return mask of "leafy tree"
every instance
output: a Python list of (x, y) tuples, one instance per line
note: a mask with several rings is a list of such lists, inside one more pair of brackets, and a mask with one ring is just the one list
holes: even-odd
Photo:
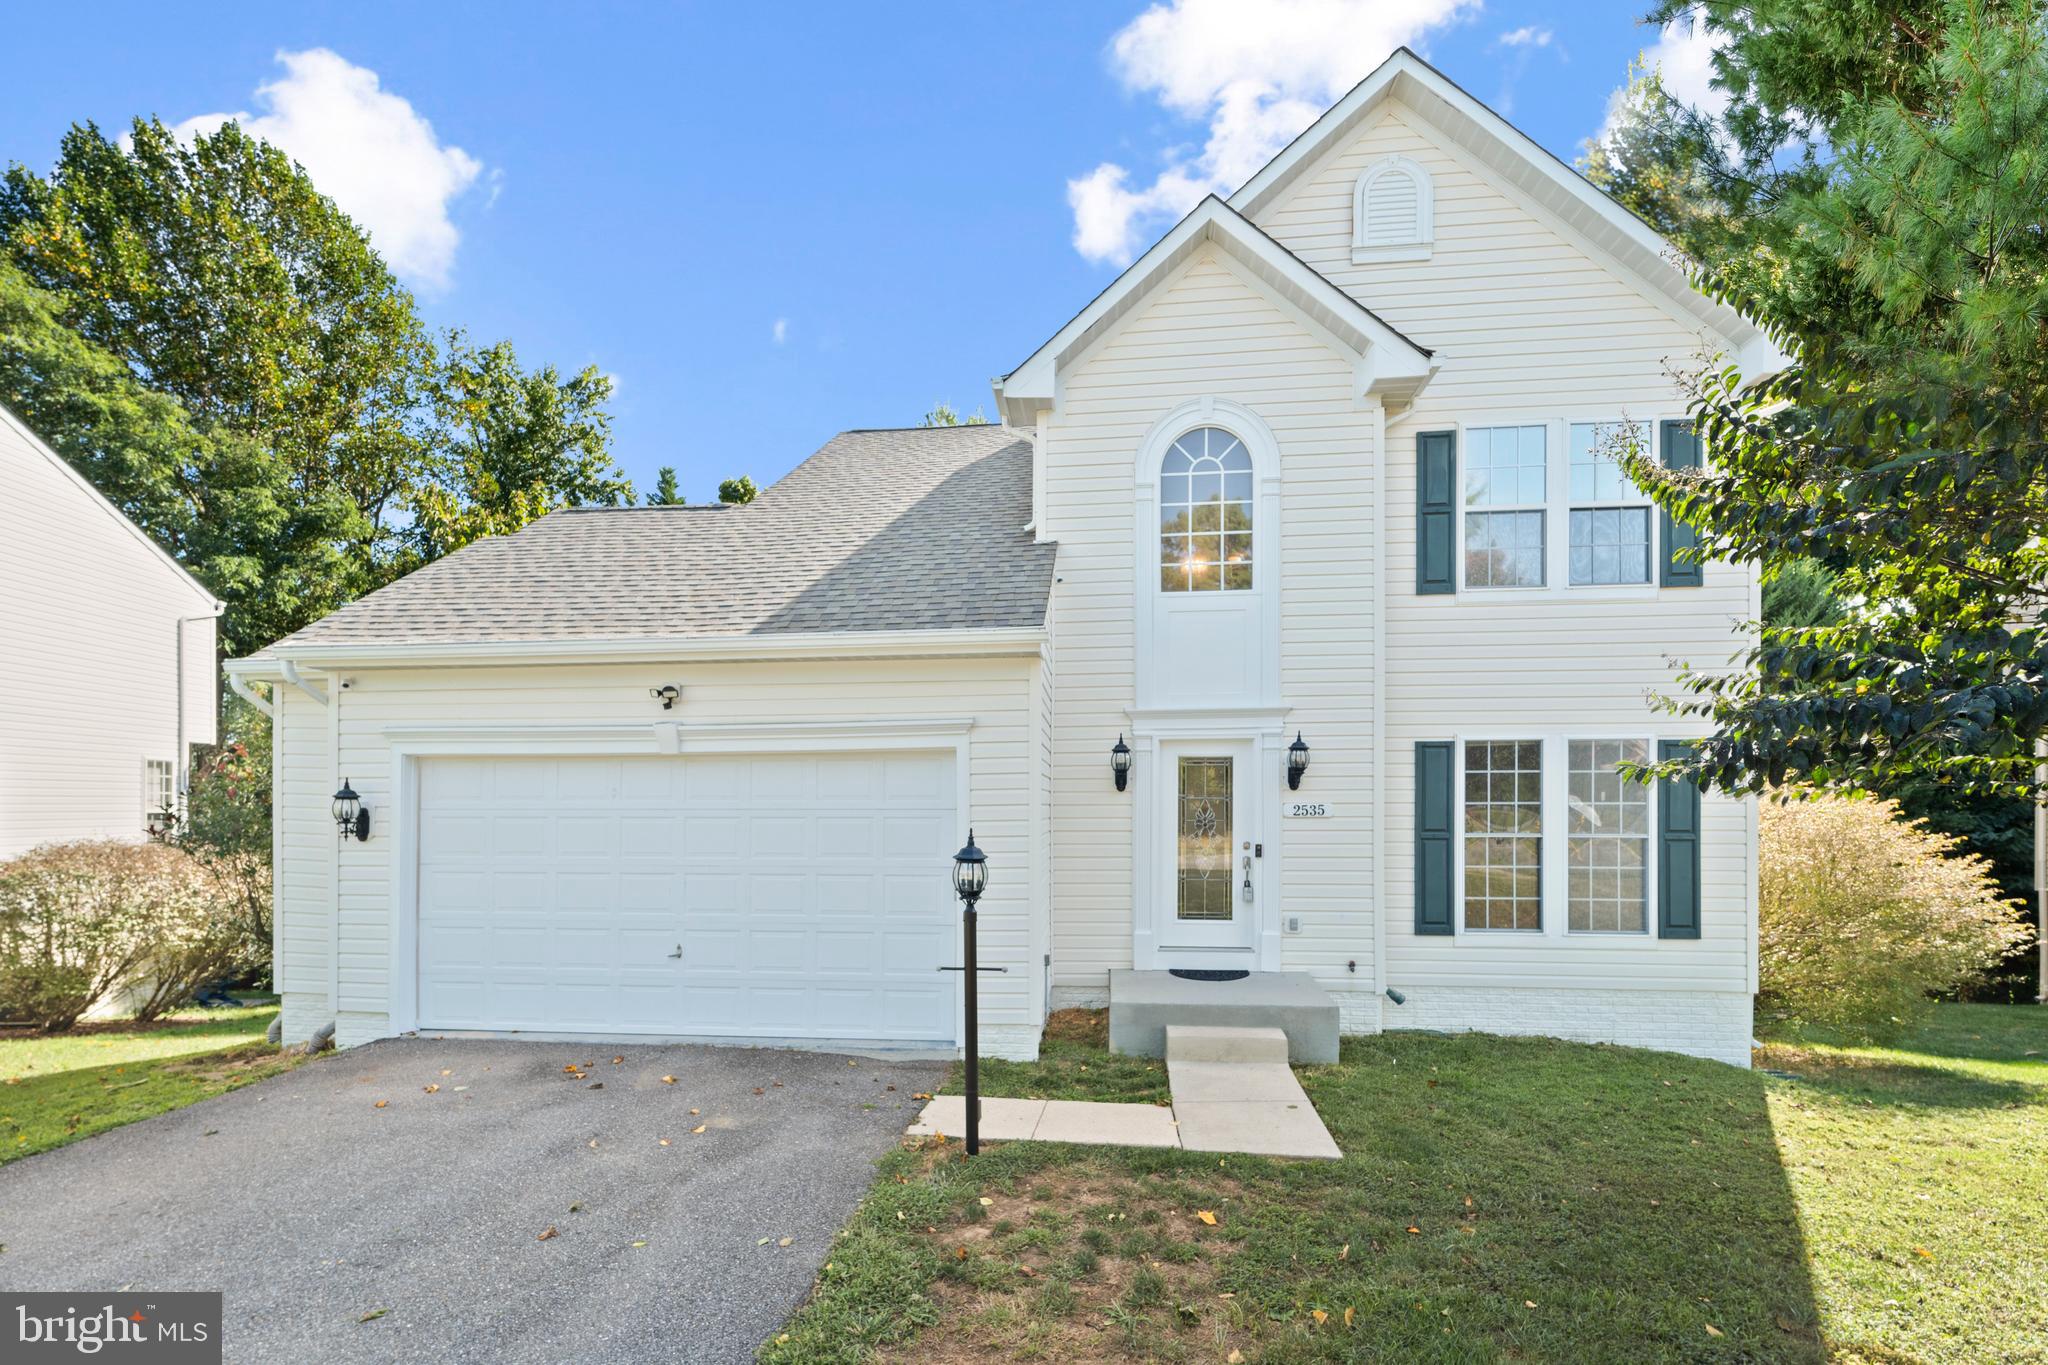
[(647, 504), (651, 506), (664, 506), (681, 505), (686, 501), (679, 491), (676, 470), (671, 466), (663, 466), (658, 470), (657, 487), (647, 498)]
[(940, 401), (925, 415), (918, 425), (925, 428), (988, 424), (988, 420), (979, 408), (969, 416), (963, 417), (949, 404)]
[(484, 536), (509, 533), (560, 507), (631, 504), (635, 494), (613, 463), (609, 451), (609, 417), (604, 409), (613, 385), (594, 365), (565, 380), (552, 365), (531, 372), (522, 368), (509, 341), (479, 349), (456, 331), (447, 339), (447, 356), (433, 392), (438, 425), (431, 479), (407, 495), (414, 518), (410, 533), (422, 561), (434, 559)]
[[(1772, 574), (1798, 558), (1817, 560), (1861, 608), (1841, 622), (1804, 628), (1766, 625), (1745, 670), (1691, 673), (1685, 709), (1708, 716), (1717, 731), (1681, 769), (1725, 789), (1754, 790), (1789, 779), (1888, 790), (1914, 779), (2026, 799), (2037, 794), (2032, 745), (2048, 730), (2048, 652), (2037, 602), (2048, 559), (2039, 531), (2048, 515), (2048, 327), (2048, 239), (2038, 229), (2048, 174), (2048, 49), (2039, 3), (1951, 0), (1813, 6), (1800, 0), (1674, 4), (1652, 18), (1693, 7), (1726, 41), (1715, 62), (1730, 105), (1718, 121), (1642, 99), (1634, 112), (1650, 125), (1612, 153), (1628, 162), (1609, 180), (1641, 207), (1658, 186), (1705, 186), (1704, 207), (1672, 216), (1705, 284), (1773, 330), (1798, 364), (1761, 384), (1726, 371), (1698, 376), (1693, 411), (1711, 461), (1704, 474), (1665, 472), (1640, 448), (1625, 455), (1627, 469), (1672, 514), (1697, 527), (1710, 557), (1755, 561)], [(1677, 175), (1654, 160), (1674, 147), (1697, 160)]]
[(757, 497), (759, 491), (749, 475), (741, 475), (735, 478), (722, 481), (718, 489), (718, 498), (721, 503), (730, 504), (744, 504), (752, 502)]
[(194, 765), (184, 819), (176, 831), (176, 843), (213, 873), (225, 906), (237, 925), (238, 971), (251, 985), (267, 986), (271, 979), (272, 931), (272, 827), (273, 805), (271, 721), (239, 697), (230, 697), (223, 712), (220, 741)]
[(1799, 629), (1836, 625), (1846, 618), (1847, 613), (1836, 592), (1834, 575), (1811, 559), (1793, 559), (1783, 564), (1764, 581), (1762, 595), (1762, 617), (1764, 625), (1782, 629)]

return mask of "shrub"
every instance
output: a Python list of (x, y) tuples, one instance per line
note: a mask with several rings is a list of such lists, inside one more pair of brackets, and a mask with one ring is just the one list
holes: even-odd
[(138, 987), (144, 998), (140, 1018), (149, 1019), (189, 997), (194, 984), (219, 977), (234, 960), (235, 926), (216, 878), (195, 859), (173, 846), (108, 840), (42, 846), (0, 866), (0, 1012), (49, 1032), (64, 1030), (116, 991)]
[(240, 928), (233, 974), (250, 985), (267, 986), (271, 978), (272, 932), (272, 794), (270, 723), (239, 699), (231, 701), (224, 722), (225, 742), (194, 766), (186, 816), (177, 833), (177, 844), (200, 860), (216, 878)]
[(2018, 905), (2001, 898), (1987, 861), (1958, 852), (1958, 841), (1907, 820), (1886, 801), (1822, 796), (1764, 804), (1761, 815), (1759, 1003), (1766, 1010), (1857, 1040), (1879, 1042), (1898, 1037), (1925, 1016), (1936, 993), (1953, 992), (1975, 979), (2034, 936)]

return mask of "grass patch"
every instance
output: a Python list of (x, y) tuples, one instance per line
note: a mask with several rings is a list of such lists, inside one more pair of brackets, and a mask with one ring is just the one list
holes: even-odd
[(265, 1043), (265, 1033), (277, 1007), (269, 1005), (182, 1015), (154, 1025), (101, 1024), (54, 1037), (22, 1033), (0, 1035), (0, 1164), (207, 1098), (287, 1069), (297, 1061)]
[[(1530, 1039), (1399, 1034), (1345, 1040), (1340, 1063), (1298, 1072), (1346, 1157), (1332, 1164), (1168, 1152), (998, 1143), (970, 1164), (953, 1141), (896, 1151), (838, 1242), (812, 1299), (760, 1354), (768, 1362), (1039, 1360), (1335, 1361), (1373, 1358), (1457, 1361), (2048, 1361), (2048, 1202), (2039, 1197), (2048, 1143), (2048, 1012), (2025, 1007), (1945, 1006), (1925, 1033), (1894, 1049), (1844, 1049), (1792, 1038), (1767, 1048), (1760, 1064), (1798, 1074), (1796, 1081), (1658, 1053)], [(1162, 1082), (1137, 1071), (1121, 1092), (1105, 1083), (1119, 1065), (1070, 1020), (1043, 1067), (1005, 1067), (1004, 1094), (1144, 1099)]]
[[(1047, 1021), (1038, 1061), (1029, 1064), (987, 1058), (980, 1061), (980, 1089), (983, 1097), (1157, 1103), (1169, 1103), (1170, 1095), (1164, 1062), (1159, 1059), (1113, 1055), (1107, 1051), (1107, 1011), (1070, 1009), (1052, 1012)], [(963, 1083), (961, 1068), (956, 1065), (941, 1093), (962, 1093)]]

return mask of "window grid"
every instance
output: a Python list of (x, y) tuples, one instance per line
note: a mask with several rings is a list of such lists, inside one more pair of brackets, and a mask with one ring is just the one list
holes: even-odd
[(1511, 741), (1468, 741), (1464, 746), (1464, 927), (1469, 930), (1541, 930), (1541, 741)]
[(1570, 426), (1568, 581), (1573, 585), (1648, 584), (1651, 580), (1651, 521), (1649, 504), (1609, 452), (1614, 443), (1627, 438), (1639, 444), (1648, 441), (1648, 428), (1639, 423), (1587, 422)]
[(1568, 745), (1567, 819), (1568, 927), (1572, 932), (1647, 933), (1647, 906), (1650, 809), (1648, 787), (1621, 775), (1619, 764), (1648, 762), (1648, 742), (1639, 740), (1571, 740)]
[(175, 766), (170, 760), (151, 760), (144, 761), (143, 812), (145, 819), (160, 811), (175, 810)]
[(1465, 582), (1468, 587), (1539, 587), (1545, 584), (1546, 539), (1545, 512), (1548, 499), (1547, 431), (1543, 424), (1468, 429), (1463, 477)]
[(1168, 592), (1249, 590), (1253, 585), (1253, 463), (1243, 443), (1231, 433), (1212, 426), (1192, 429), (1173, 443), (1162, 461), (1160, 479), (1161, 589)]

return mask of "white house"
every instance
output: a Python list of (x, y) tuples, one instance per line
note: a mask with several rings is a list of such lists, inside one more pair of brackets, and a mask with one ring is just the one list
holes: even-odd
[[(1387, 61), (1230, 199), (1205, 201), (994, 388), (1003, 426), (844, 433), (747, 507), (571, 510), (457, 553), (230, 667), (233, 679), (276, 684), (279, 975), (288, 1039), (335, 1021), (343, 1045), (416, 1029), (958, 1043), (962, 978), (948, 858), (971, 830), (993, 867), (980, 921), (983, 1049), (1033, 1056), (1048, 1008), (1110, 1002), (1176, 968), (1239, 971), (1305, 988), (1351, 1033), (1406, 1027), (1532, 1032), (1666, 1048), (1747, 1064), (1755, 973), (1755, 817), (1747, 802), (1626, 784), (1615, 771), (1697, 733), (1653, 704), (1685, 664), (1726, 667), (1759, 600), (1749, 569), (1677, 556), (1685, 541), (1600, 454), (1604, 427), (1636, 422), (1672, 462), (1697, 460), (1675, 374), (1718, 355), (1759, 373), (1783, 360), (1751, 323), (1692, 289), (1660, 238), (1439, 73), (1405, 50)], [(329, 801), (345, 781), (370, 819), (339, 834)]]
[(217, 703), (216, 623), (222, 605), (14, 415), (0, 407), (0, 645), (0, 860), (44, 843), (92, 838), (141, 839), (152, 811), (181, 809), (191, 745), (215, 742)]

